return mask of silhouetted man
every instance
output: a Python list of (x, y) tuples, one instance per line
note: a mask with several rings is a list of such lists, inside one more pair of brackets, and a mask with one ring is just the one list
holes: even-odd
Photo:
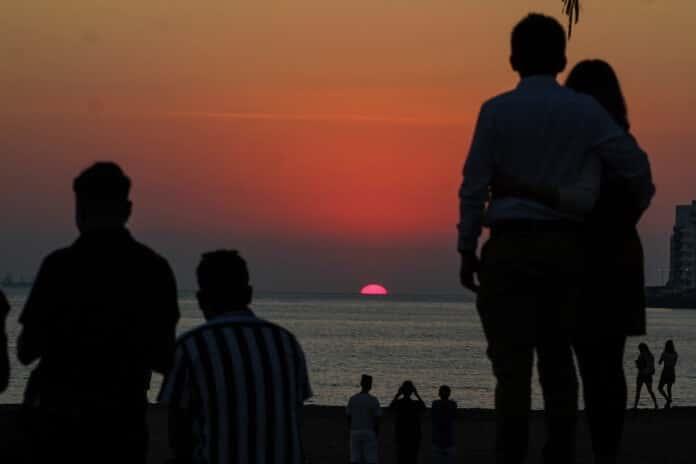
[(145, 419), (149, 381), (152, 371), (166, 373), (172, 363), (176, 324), (179, 316), (175, 278), (167, 261), (133, 239), (125, 226), (131, 214), (130, 181), (115, 163), (95, 163), (75, 179), (73, 186), (76, 199), (76, 218), (80, 236), (72, 245), (52, 253), (44, 260), (20, 318), (22, 329), (18, 343), (18, 357), (24, 365), (39, 360), (27, 388), (26, 401), (35, 408), (37, 420), (33, 428), (32, 462), (113, 463), (144, 463), (146, 459), (147, 436)]
[(378, 399), (369, 393), (372, 388), (373, 378), (368, 375), (361, 375), (361, 391), (350, 398), (346, 410), (350, 435), (350, 464), (376, 464), (378, 460), (378, 443), (379, 423), (382, 412)]
[[(497, 463), (522, 463), (527, 452), (532, 367), (535, 351), (545, 405), (548, 433), (543, 457), (547, 463), (566, 463), (574, 461), (575, 430), (578, 385), (570, 343), (583, 268), (582, 223), (597, 201), (602, 166), (606, 165), (623, 178), (640, 203), (647, 205), (653, 193), (649, 164), (644, 153), (630, 139), (617, 150), (617, 140), (630, 138), (593, 98), (560, 86), (555, 78), (566, 66), (564, 29), (556, 20), (532, 13), (514, 28), (511, 39), (512, 51), (509, 62), (522, 79), (516, 89), (493, 98), (482, 106), (464, 173), (460, 194), (459, 250), (462, 260), (460, 279), (463, 286), (478, 292), (477, 306), (488, 343), (488, 353), (497, 381), (495, 397), (497, 420)], [(490, 197), (491, 188), (495, 189), (496, 178), (515, 177), (525, 184), (559, 189), (558, 208), (554, 209), (533, 200), (512, 196)], [(480, 266), (476, 253), (478, 240), (484, 223), (491, 228), (491, 237), (482, 250)], [(477, 272), (480, 287), (474, 282)]]
[(177, 340), (174, 367), (166, 379), (159, 400), (170, 407), (170, 444), (174, 450), (176, 462), (207, 464), (248, 463), (269, 464), (303, 464), (300, 420), (304, 401), (311, 397), (311, 393), (304, 353), (294, 336), (286, 329), (259, 318), (250, 309), (252, 294), (246, 262), (234, 251), (218, 251), (204, 254), (197, 271), (199, 305), (207, 322), (183, 335)]
[(442, 385), (439, 389), (439, 399), (433, 401), (431, 410), (432, 420), (432, 460), (433, 464), (453, 464), (455, 461), (456, 449), (455, 426), (457, 403), (450, 399), (451, 391), (450, 387), (446, 385)]
[(8, 386), (10, 371), (7, 340), (6, 331), (6, 319), (10, 309), (9, 304), (3, 292), (0, 289), (0, 393), (4, 392)]

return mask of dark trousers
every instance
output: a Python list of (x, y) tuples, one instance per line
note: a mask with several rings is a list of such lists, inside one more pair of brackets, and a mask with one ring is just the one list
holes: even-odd
[(419, 461), (420, 444), (421, 438), (420, 436), (413, 436), (408, 438), (400, 437), (396, 439), (396, 446), (397, 464), (417, 464)]
[(145, 464), (147, 459), (147, 447), (148, 435), (144, 415), (138, 413), (132, 414), (111, 410), (97, 410), (85, 412), (48, 411), (38, 408), (27, 411), (29, 455), (29, 462), (36, 464), (63, 462), (74, 464)]
[(627, 397), (627, 388), (623, 362), (626, 337), (622, 335), (608, 336), (597, 337), (579, 336), (573, 341), (582, 381), (585, 405), (585, 412), (591, 436), (593, 453), (597, 464), (613, 464), (617, 463), (623, 429)]
[(571, 336), (576, 320), (581, 278), (584, 268), (580, 233), (569, 230), (548, 230), (541, 227), (530, 230), (494, 230), (483, 250), (479, 278), (481, 286), (477, 300), (477, 306), (488, 344), (487, 354), (491, 360), (496, 381), (495, 401), (497, 424), (496, 459), (499, 464), (516, 464), (524, 462), (528, 451), (529, 415), (531, 400), (531, 379), (535, 353), (543, 393), (547, 433), (547, 441), (544, 448), (544, 462), (558, 464), (574, 463), (578, 392), (578, 384), (573, 357)]

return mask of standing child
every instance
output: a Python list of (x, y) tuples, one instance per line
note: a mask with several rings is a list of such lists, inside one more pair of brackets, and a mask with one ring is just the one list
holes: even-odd
[(378, 443), (377, 439), (379, 428), (379, 420), (382, 413), (378, 399), (369, 393), (372, 387), (372, 376), (363, 375), (361, 379), (361, 391), (351, 397), (346, 409), (350, 434), (350, 464), (378, 464)]
[(439, 399), (432, 402), (432, 460), (433, 464), (453, 464), (455, 461), (456, 448), (455, 431), (455, 426), (457, 403), (450, 399), (451, 391), (450, 386), (444, 385), (439, 388)]

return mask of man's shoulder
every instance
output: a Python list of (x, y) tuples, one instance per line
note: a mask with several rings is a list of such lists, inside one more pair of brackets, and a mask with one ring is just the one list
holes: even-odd
[(47, 269), (53, 268), (57, 266), (60, 266), (71, 261), (73, 257), (75, 252), (75, 248), (74, 244), (72, 244), (55, 250), (46, 255), (43, 260), (42, 264), (42, 268)]
[[(229, 318), (223, 318), (219, 320), (214, 320), (206, 322), (185, 332), (178, 336), (176, 343), (177, 346), (184, 345), (197, 337), (220, 330), (231, 329), (232, 336), (237, 336), (237, 330), (248, 328), (267, 328), (282, 336), (286, 336), (291, 344), (295, 344), (299, 349), (299, 343), (293, 333), (279, 325), (263, 319), (254, 317), (243, 320), (237, 320), (233, 315)], [(231, 332), (226, 331), (227, 335)]]
[(131, 239), (130, 244), (131, 251), (137, 259), (141, 260), (144, 263), (148, 263), (153, 266), (169, 269), (170, 267), (168, 261), (161, 255), (148, 246), (139, 241), (134, 238)]
[(484, 113), (488, 112), (493, 111), (505, 105), (518, 97), (518, 93), (516, 89), (512, 89), (501, 93), (490, 98), (484, 101), (481, 105), (481, 112)]

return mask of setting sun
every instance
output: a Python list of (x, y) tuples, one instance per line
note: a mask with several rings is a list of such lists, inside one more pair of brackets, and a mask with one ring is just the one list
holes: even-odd
[(361, 290), (361, 295), (378, 296), (384, 296), (388, 295), (388, 291), (384, 286), (377, 284), (370, 284), (365, 286)]

